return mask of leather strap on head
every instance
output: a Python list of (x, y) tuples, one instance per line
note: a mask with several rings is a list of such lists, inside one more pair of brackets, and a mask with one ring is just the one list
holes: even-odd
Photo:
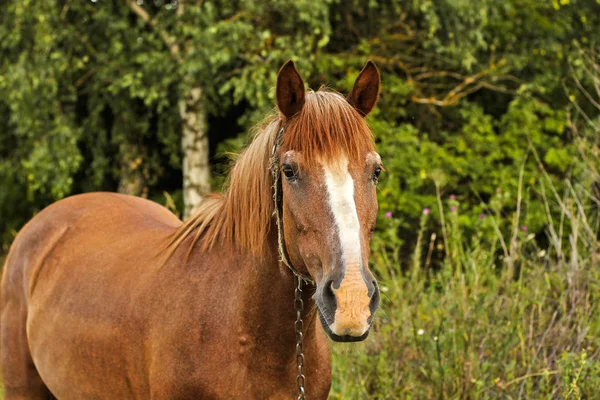
[(299, 278), (310, 284), (314, 284), (314, 280), (308, 276), (299, 272), (296, 268), (294, 268), (289, 258), (285, 244), (283, 224), (283, 193), (282, 189), (280, 167), (279, 158), (277, 153), (277, 149), (281, 144), (284, 132), (283, 121), (273, 146), (270, 165), (273, 181), (273, 197), (275, 208), (275, 216), (278, 234), (278, 247), (280, 260)]

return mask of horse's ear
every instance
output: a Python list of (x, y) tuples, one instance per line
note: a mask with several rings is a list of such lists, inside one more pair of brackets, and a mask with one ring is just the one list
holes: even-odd
[(373, 61), (369, 60), (361, 71), (355, 82), (354, 86), (347, 99), (364, 117), (369, 114), (375, 105), (378, 99), (380, 86), (380, 73)]
[(277, 104), (279, 109), (286, 118), (290, 118), (302, 109), (305, 99), (305, 90), (304, 83), (300, 75), (296, 69), (292, 60), (289, 60), (284, 64), (280, 70), (277, 78), (276, 95)]

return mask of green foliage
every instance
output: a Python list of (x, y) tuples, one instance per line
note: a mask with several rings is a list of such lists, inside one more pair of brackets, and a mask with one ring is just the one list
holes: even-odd
[(65, 196), (83, 191), (117, 190), (117, 182), (137, 181), (145, 186), (141, 194), (162, 193), (165, 175), (181, 173), (181, 126), (179, 106), (192, 87), (200, 87), (204, 92), (203, 105), (215, 115), (224, 115), (236, 104), (243, 101), (255, 109), (265, 109), (273, 104), (272, 86), (278, 67), (294, 53), (303, 67), (312, 66), (318, 52), (328, 41), (328, 5), (283, 0), (266, 4), (251, 2), (202, 2), (201, 6), (176, 7), (176, 3), (157, 1), (142, 7), (133, 2), (66, 2), (55, 0), (39, 5), (31, 1), (7, 4), (0, 18), (0, 34), (4, 39), (0, 45), (0, 125), (0, 183), (1, 243), (5, 249), (16, 232), (38, 209)]
[[(400, 0), (391, 2), (355, 1), (348, 3), (277, 0), (272, 2), (202, 2), (200, 6), (158, 1), (135, 7), (125, 3), (80, 2), (76, 4), (53, 1), (38, 5), (28, 1), (7, 5), (0, 24), (2, 36), (0, 71), (0, 109), (3, 119), (1, 172), (6, 188), (0, 210), (6, 210), (4, 234), (19, 227), (35, 210), (67, 194), (95, 190), (116, 190), (115, 182), (137, 174), (148, 191), (162, 193), (163, 177), (179, 172), (181, 162), (179, 105), (191, 87), (201, 86), (204, 96), (203, 103), (212, 115), (226, 115), (242, 103), (246, 109), (239, 123), (246, 129), (273, 106), (273, 84), (279, 65), (292, 56), (311, 86), (318, 86), (327, 75), (330, 86), (347, 92), (366, 57), (372, 57), (381, 67), (384, 79), (379, 111), (369, 119), (380, 145), (387, 170), (380, 196), (382, 208), (398, 217), (400, 241), (411, 237), (421, 209), (434, 205), (434, 180), (445, 196), (452, 193), (475, 210), (468, 225), (473, 229), (478, 214), (486, 210), (476, 204), (492, 197), (499, 186), (509, 193), (508, 208), (516, 202), (514, 169), (526, 162), (525, 181), (535, 185), (535, 160), (527, 155), (534, 146), (556, 182), (578, 172), (572, 161), (576, 150), (566, 132), (569, 103), (560, 84), (571, 73), (568, 60), (581, 76), (586, 72), (578, 54), (579, 45), (597, 41), (595, 5), (585, 2), (480, 2), (475, 8), (469, 0), (438, 3)], [(8, 198), (27, 197), (21, 212), (9, 212)], [(543, 229), (532, 217), (532, 229)], [(534, 198), (530, 208), (540, 209)]]
[(3, 216), (1, 228), (4, 237), (20, 227), (31, 211), (28, 207), (36, 194), (50, 201), (66, 196), (72, 190), (73, 176), (83, 160), (77, 146), (77, 142), (81, 135), (81, 129), (75, 125), (75, 116), (70, 109), (75, 95), (72, 88), (63, 86), (64, 81), (71, 78), (74, 71), (70, 68), (64, 49), (52, 43), (64, 41), (67, 31), (55, 32), (53, 27), (59, 14), (47, 3), (27, 12), (28, 1), (7, 6), (14, 14), (3, 14), (0, 36), (7, 38), (0, 45), (0, 51), (4, 56), (0, 61), (0, 107), (4, 128), (0, 136), (0, 180), (2, 187), (0, 198), (0, 212)]

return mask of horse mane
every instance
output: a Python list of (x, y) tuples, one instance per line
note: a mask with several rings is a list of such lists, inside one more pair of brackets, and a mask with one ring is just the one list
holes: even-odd
[(230, 173), (223, 192), (209, 194), (201, 203), (193, 216), (177, 229), (168, 246), (169, 257), (185, 239), (191, 236), (192, 240), (186, 255), (186, 259), (200, 239), (200, 251), (209, 251), (218, 244), (246, 250), (257, 256), (262, 256), (267, 249), (268, 235), (274, 224), (274, 207), (270, 166), (273, 146), (282, 123), (284, 128), (282, 147), (300, 152), (307, 166), (314, 165), (317, 160), (336, 159), (344, 154), (349, 160), (359, 160), (366, 151), (374, 151), (373, 136), (364, 119), (340, 93), (322, 88), (317, 91), (310, 90), (306, 93), (304, 105), (300, 112), (288, 121), (283, 122), (280, 114), (271, 114), (251, 130), (252, 141), (239, 156)]

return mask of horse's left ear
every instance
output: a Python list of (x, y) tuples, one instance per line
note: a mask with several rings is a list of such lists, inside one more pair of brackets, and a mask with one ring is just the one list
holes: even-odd
[(378, 99), (380, 87), (380, 74), (378, 69), (373, 61), (369, 60), (363, 68), (356, 80), (353, 88), (347, 98), (350, 104), (352, 105), (364, 116), (368, 115), (375, 105)]

